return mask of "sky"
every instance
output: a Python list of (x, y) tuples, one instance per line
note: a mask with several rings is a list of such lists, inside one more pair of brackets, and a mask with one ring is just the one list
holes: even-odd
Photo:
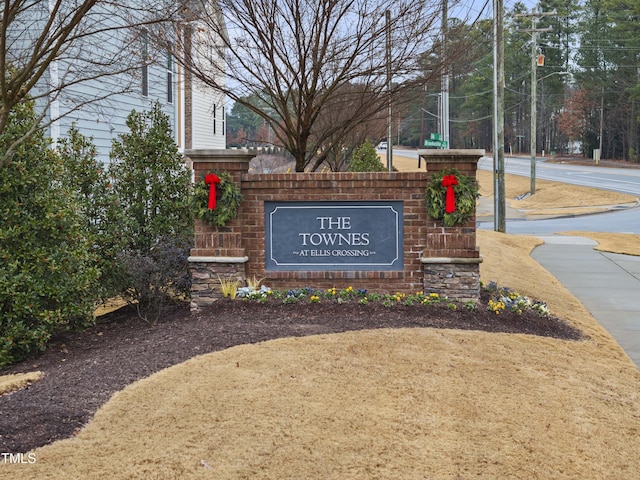
[[(461, 19), (470, 20), (477, 18), (491, 18), (493, 14), (493, 0), (449, 0), (450, 17), (454, 16)], [(505, 12), (511, 10), (516, 3), (523, 3), (530, 9), (534, 8), (538, 5), (538, 1), (534, 0), (503, 0), (503, 4)]]

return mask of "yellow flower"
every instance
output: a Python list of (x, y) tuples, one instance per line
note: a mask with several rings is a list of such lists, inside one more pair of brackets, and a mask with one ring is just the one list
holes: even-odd
[(495, 312), (493, 313), (498, 314), (505, 309), (505, 304), (501, 301), (497, 301), (490, 300), (488, 304), (489, 308), (489, 310)]

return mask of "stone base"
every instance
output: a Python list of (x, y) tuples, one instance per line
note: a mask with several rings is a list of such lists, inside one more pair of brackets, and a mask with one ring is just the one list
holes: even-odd
[(243, 286), (246, 280), (245, 265), (249, 257), (192, 257), (188, 258), (190, 271), (192, 280), (191, 293), (191, 311), (195, 311), (203, 307), (210, 305), (223, 296), (220, 283), (220, 279), (226, 280), (227, 279), (238, 281), (239, 286)]
[(480, 278), (479, 265), (482, 261), (482, 258), (455, 258), (440, 257), (436, 258), (421, 258), (424, 276), (423, 283), (423, 291), (426, 293), (436, 293), (442, 296), (461, 301), (478, 301), (480, 297)]

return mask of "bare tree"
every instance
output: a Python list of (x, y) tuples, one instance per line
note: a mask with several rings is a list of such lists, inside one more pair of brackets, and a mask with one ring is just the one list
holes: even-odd
[[(278, 137), (279, 142), (295, 157), (297, 171), (317, 168), (332, 151), (332, 145), (344, 138), (354, 129), (386, 110), (390, 95), (396, 101), (405, 89), (421, 79), (417, 78), (419, 54), (432, 48), (433, 27), (438, 24), (441, 1), (416, 0), (220, 0), (214, 9), (203, 0), (193, 0), (202, 4), (190, 4), (192, 17), (200, 20), (186, 47), (185, 65), (197, 79), (219, 90), (264, 118)], [(386, 38), (391, 40), (392, 52), (388, 65), (394, 82), (391, 88), (387, 88)], [(334, 123), (319, 121), (331, 109), (341, 109)], [(243, 100), (250, 95), (259, 96), (264, 106), (257, 107)], [(227, 64), (222, 66), (215, 60), (220, 52), (224, 53)], [(391, 13), (389, 24), (385, 20), (386, 11)], [(220, 17), (224, 17), (225, 28), (221, 27)]]
[[(156, 27), (177, 16), (177, 5), (169, 0), (128, 0), (124, 2), (96, 0), (79, 0), (72, 2), (64, 0), (5, 0), (0, 21), (0, 136), (4, 131), (11, 109), (27, 97), (34, 99), (39, 107), (40, 116), (25, 137), (13, 140), (0, 157), (0, 168), (5, 166), (12, 153), (36, 128), (40, 128), (45, 117), (52, 121), (57, 119), (58, 112), (50, 110), (65, 90), (75, 90), (70, 109), (72, 110), (114, 94), (128, 91), (130, 83), (124, 73), (134, 73), (143, 61), (138, 40), (145, 27)], [(120, 75), (119, 83), (105, 79), (110, 87), (100, 92), (82, 92), (78, 86), (87, 81)]]
[[(319, 132), (325, 136), (320, 143), (313, 134), (310, 141), (318, 145), (319, 153), (311, 166), (311, 170), (316, 170), (323, 162), (331, 171), (341, 171), (346, 169), (354, 149), (360, 146), (368, 139), (376, 142), (386, 136), (387, 126), (387, 111), (380, 111), (375, 98), (369, 99), (369, 94), (357, 85), (345, 85), (340, 87), (343, 94), (328, 100), (318, 117), (314, 126), (313, 132)], [(359, 109), (361, 113), (356, 118), (357, 123), (353, 121), (353, 112)], [(398, 108), (394, 104), (394, 111)]]

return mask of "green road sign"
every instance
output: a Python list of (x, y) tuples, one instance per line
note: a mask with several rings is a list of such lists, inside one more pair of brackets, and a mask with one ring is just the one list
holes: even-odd
[(431, 133), (430, 136), (430, 140), (442, 141), (442, 135), (437, 133)]
[(424, 144), (425, 147), (429, 147), (448, 148), (448, 143), (447, 141), (437, 140), (426, 140), (425, 139)]

